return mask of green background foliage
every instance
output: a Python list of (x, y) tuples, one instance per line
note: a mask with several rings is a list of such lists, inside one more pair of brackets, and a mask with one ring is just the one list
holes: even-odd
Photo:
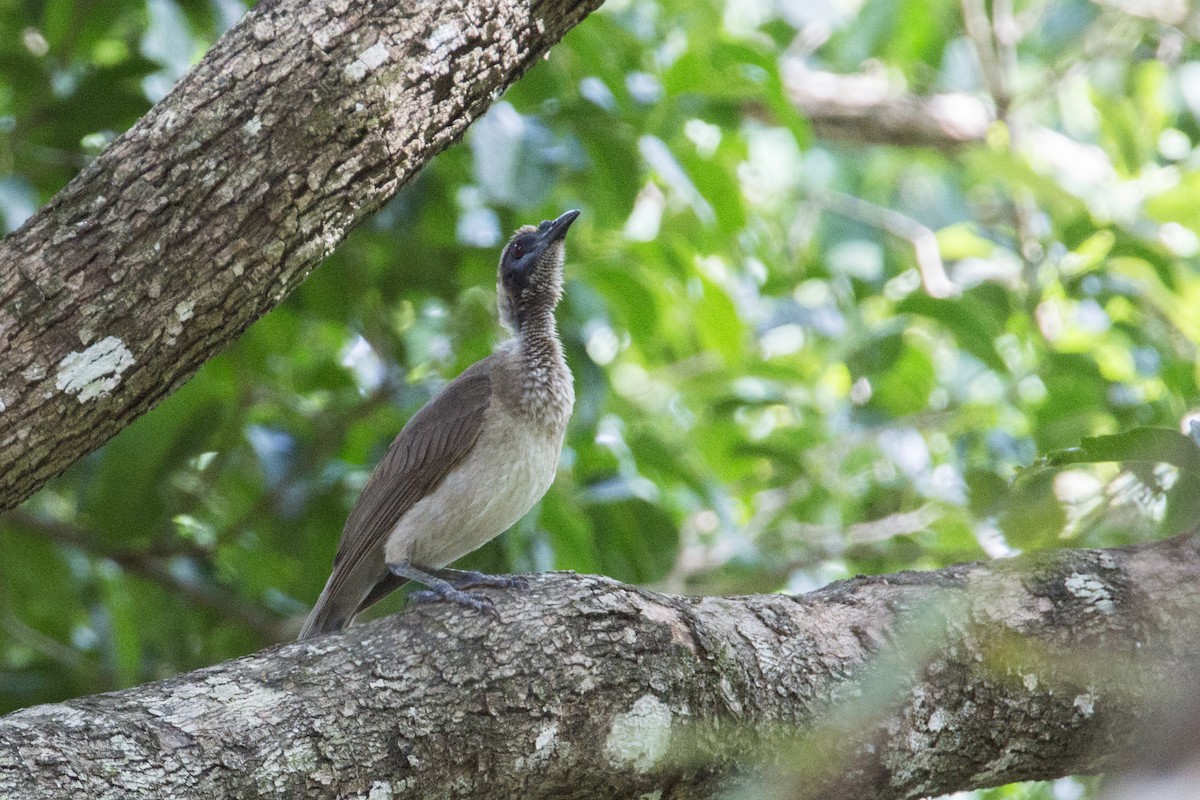
[[(0, 522), (0, 711), (130, 685), (237, 656), (291, 635), (323, 584), (342, 524), (368, 473), (406, 419), (448, 379), (489, 351), (498, 339), (492, 287), (499, 248), (513, 227), (576, 207), (585, 212), (569, 238), (566, 299), (558, 315), (579, 398), (557, 480), (542, 504), (515, 528), (459, 564), (492, 572), (577, 569), (680, 593), (803, 591), (852, 574), (920, 569), (1044, 548), (1115, 545), (1180, 532), (1197, 520), (1200, 474), (1188, 419), (1197, 402), (1200, 289), (1200, 58), (1196, 19), (1134, 14), (1083, 0), (1019, 0), (994, 73), (979, 65), (990, 44), (965, 32), (962, 5), (944, 0), (788, 1), (613, 0), (568, 35), (467, 134), (346, 242), (303, 286), (164, 403)], [(164, 93), (245, 10), (238, 0), (50, 0), (0, 6), (0, 216), (12, 230)], [(783, 87), (787, 60), (838, 73), (872, 70), (907, 92), (969, 91), (1001, 112), (983, 141), (954, 148), (881, 146), (816, 136)], [(934, 297), (923, 288), (912, 243), (889, 233), (888, 212), (931, 229), (958, 295)], [(984, 792), (987, 797), (1077, 797), (1090, 788), (1065, 782)]]

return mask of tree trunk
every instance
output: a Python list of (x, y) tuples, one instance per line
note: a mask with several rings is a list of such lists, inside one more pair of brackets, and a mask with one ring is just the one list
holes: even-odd
[(431, 604), (335, 635), (284, 646), (139, 688), (19, 711), (0, 720), (0, 794), (11, 800), (60, 797), (497, 798), (708, 798), (741, 782), (794, 798), (912, 798), (1015, 781), (1110, 769), (1128, 761), (1142, 727), (1179, 699), (1171, 694), (1200, 654), (1200, 536), (1117, 549), (1062, 551), (920, 573), (855, 578), (800, 597), (686, 598), (658, 595), (599, 578), (559, 574), (533, 577), (528, 591), (496, 591), (496, 616)]
[(11, 508), (87, 452), (96, 448), (187, 380), (203, 363), (279, 302), (358, 224), (464, 131), (470, 122), (601, 0), (265, 0), (248, 13), (168, 95), (22, 227), (0, 243), (0, 507)]

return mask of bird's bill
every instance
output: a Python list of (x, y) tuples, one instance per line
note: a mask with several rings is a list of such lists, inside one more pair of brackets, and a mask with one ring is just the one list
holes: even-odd
[[(563, 239), (574, 220), (582, 213), (578, 210), (572, 209), (562, 214), (552, 222), (548, 223), (548, 227), (539, 233), (539, 244), (545, 246)], [(547, 225), (547, 223), (543, 223), (539, 228)]]

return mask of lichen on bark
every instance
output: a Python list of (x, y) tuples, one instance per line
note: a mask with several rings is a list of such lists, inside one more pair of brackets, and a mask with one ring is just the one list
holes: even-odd
[[(72, 797), (279, 797), (506, 798), (713, 797), (735, 785), (766, 781), (793, 798), (913, 798), (1015, 781), (1110, 769), (1128, 762), (1144, 727), (1157, 724), (1200, 655), (1200, 538), (1184, 538), (1107, 551), (1069, 551), (918, 573), (855, 578), (800, 597), (688, 598), (655, 594), (601, 578), (565, 574), (534, 576), (527, 592), (496, 592), (497, 616), (440, 605), (420, 605), (400, 615), (125, 691), (21, 711), (0, 719), (0, 793), (13, 800), (48, 797), (51, 787)], [(1098, 576), (1108, 596), (1071, 591), (1078, 575)]]
[(283, 300), (344, 237), (452, 141), (514, 80), (600, 1), (555, 0), (443, 3), (410, 0), (275, 0), (257, 4), (164, 99), (0, 245), (0, 507), (8, 509), (168, 395), (251, 323)]

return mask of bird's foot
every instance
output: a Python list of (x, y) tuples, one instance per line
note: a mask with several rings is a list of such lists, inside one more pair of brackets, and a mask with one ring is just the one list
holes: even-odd
[(495, 613), (493, 601), (489, 597), (461, 590), (466, 586), (490, 586), (509, 587), (516, 585), (509, 576), (489, 576), (478, 572), (443, 569), (434, 570), (405, 561), (387, 564), (388, 568), (393, 574), (424, 585), (427, 589), (410, 594), (411, 601), (415, 603), (434, 600), (443, 600), (481, 611)]
[(448, 584), (440, 584), (432, 588), (413, 592), (408, 596), (412, 604), (437, 601), (445, 601), (468, 607), (476, 610), (495, 614), (494, 602), (485, 596), (459, 590)]
[(516, 575), (493, 575), (471, 570), (461, 570), (444, 568), (433, 573), (438, 577), (443, 579), (457, 589), (474, 588), (478, 587), (487, 588), (502, 588), (506, 589), (517, 588), (523, 589), (528, 587), (528, 582), (524, 576)]

